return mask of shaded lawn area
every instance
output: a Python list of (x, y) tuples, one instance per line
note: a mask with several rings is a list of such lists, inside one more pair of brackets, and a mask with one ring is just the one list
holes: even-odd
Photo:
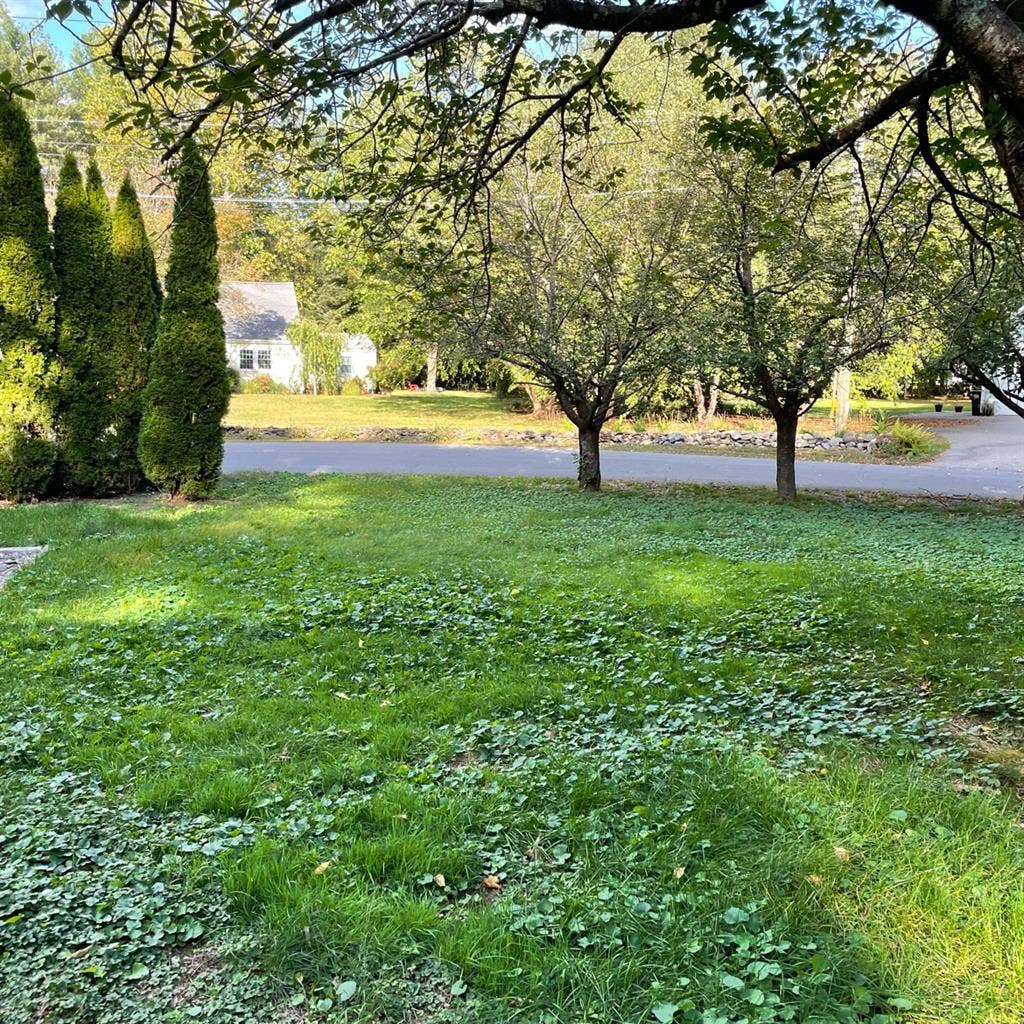
[(197, 508), (138, 501), (20, 507), (0, 512), (0, 545), (51, 544), (49, 552), (0, 591), (0, 753), (3, 757), (0, 880), (0, 1001), (4, 1021), (699, 1022), (1017, 1022), (1024, 999), (1024, 831), (1021, 827), (1019, 728), (1024, 720), (1024, 576), (1020, 512), (810, 499), (783, 508), (757, 494), (633, 488), (584, 498), (557, 484), (406, 478), (252, 476), (228, 480), (217, 502)]

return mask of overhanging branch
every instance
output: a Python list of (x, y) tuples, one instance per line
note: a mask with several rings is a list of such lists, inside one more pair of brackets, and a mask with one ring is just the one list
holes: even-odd
[(778, 156), (773, 167), (773, 173), (790, 170), (804, 164), (815, 167), (828, 157), (848, 147), (871, 130), (880, 125), (923, 97), (927, 97), (940, 88), (965, 82), (968, 76), (963, 69), (955, 65), (947, 68), (930, 68), (898, 85), (887, 95), (862, 115), (829, 134), (816, 143)]

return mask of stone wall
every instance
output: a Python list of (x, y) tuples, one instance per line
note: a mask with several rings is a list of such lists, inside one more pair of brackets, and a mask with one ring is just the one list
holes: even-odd
[[(543, 445), (563, 447), (575, 446), (575, 434), (566, 432), (492, 430), (479, 432), (449, 431), (442, 436), (431, 430), (410, 427), (406, 428), (363, 428), (345, 435), (348, 439), (357, 440), (397, 442), (433, 442), (454, 439), (483, 440), (499, 443)], [(622, 445), (667, 447), (683, 445), (717, 448), (775, 448), (775, 433), (737, 430), (718, 430), (692, 433), (602, 432), (602, 442), (611, 445)], [(858, 451), (872, 454), (889, 436), (867, 433), (848, 433), (842, 438), (810, 433), (798, 433), (797, 448), (827, 451)], [(291, 438), (311, 438), (334, 436), (328, 430), (272, 427), (252, 429), (235, 426), (224, 426), (225, 435), (249, 440)]]
[[(774, 448), (776, 443), (775, 431), (761, 432), (737, 430), (718, 430), (692, 433), (602, 432), (602, 442), (613, 445), (660, 446), (688, 445), (715, 448)], [(841, 437), (802, 432), (797, 435), (797, 449), (838, 450), (856, 450), (868, 453), (875, 452), (889, 437), (870, 433), (849, 433)], [(530, 431), (491, 431), (486, 434), (488, 439), (535, 444), (564, 444), (573, 440), (572, 435)]]

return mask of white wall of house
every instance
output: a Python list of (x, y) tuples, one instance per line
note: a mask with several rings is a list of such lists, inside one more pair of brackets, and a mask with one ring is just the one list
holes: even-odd
[[(981, 389), (983, 406), (990, 403), (993, 408), (993, 415), (1008, 415), (1013, 416), (1017, 414), (1009, 408), (985, 388)], [(992, 378), (993, 382), (1000, 387), (1005, 389), (1011, 392), (1015, 390), (1015, 385), (1009, 378), (997, 376)]]
[(301, 385), (301, 356), (297, 348), (289, 342), (258, 340), (229, 340), (227, 346), (229, 365), (237, 369), (243, 380), (263, 375), (271, 377), (275, 383), (296, 391)]
[[(227, 341), (227, 352), (229, 365), (238, 370), (243, 381), (258, 376), (269, 376), (276, 383), (293, 391), (301, 391), (303, 382), (302, 371), (302, 357), (299, 349), (289, 341), (247, 340), (231, 340)], [(372, 374), (376, 364), (376, 348), (366, 335), (347, 336), (347, 343), (341, 354), (341, 376), (345, 379), (355, 376), (367, 381), (372, 380)]]
[(376, 348), (369, 336), (362, 334), (345, 336), (346, 344), (342, 351), (341, 375), (343, 378), (358, 377), (365, 381), (371, 381), (377, 360)]

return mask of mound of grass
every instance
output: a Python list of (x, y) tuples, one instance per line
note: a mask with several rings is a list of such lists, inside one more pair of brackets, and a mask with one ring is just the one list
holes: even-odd
[(783, 508), (757, 495), (625, 489), (588, 500), (554, 485), (440, 479), (237, 477), (205, 508), (136, 501), (8, 509), (0, 522), (0, 544), (50, 543), (49, 551), (0, 591), (0, 707), (4, 797), (0, 810), (0, 1004), (8, 1021), (213, 1021), (648, 1022), (1013, 1022), (1024, 1002), (1024, 840), (1017, 792), (1024, 619), (1019, 513), (812, 499)]

